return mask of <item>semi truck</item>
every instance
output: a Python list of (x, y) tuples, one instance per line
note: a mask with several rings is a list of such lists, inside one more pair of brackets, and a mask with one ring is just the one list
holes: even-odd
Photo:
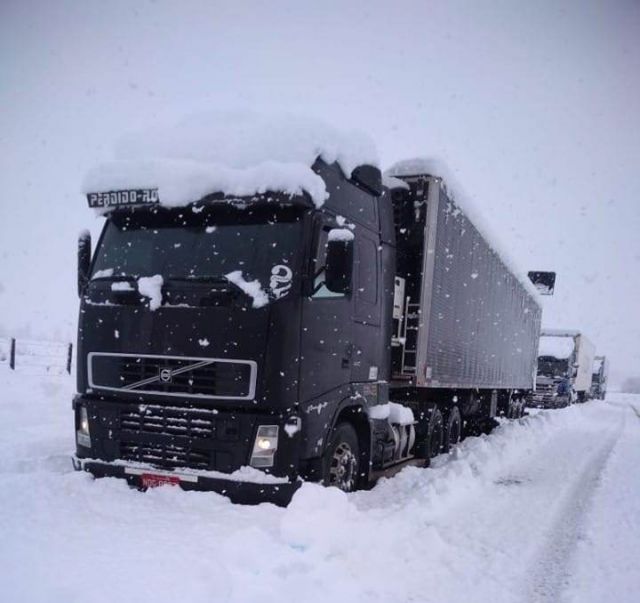
[(168, 483), (191, 489), (217, 491), (240, 503), (267, 501), (285, 505), (304, 479), (349, 491), (366, 487), (408, 465), (426, 466), (434, 455), (450, 450), (464, 435), (490, 431), (497, 415), (519, 418), (534, 387), (541, 309), (534, 290), (517, 276), (456, 201), (441, 177), (414, 162), (400, 164), (383, 178), (379, 168), (365, 163), (349, 170), (318, 155), (309, 167), (327, 189), (326, 201), (319, 203), (305, 190), (295, 194), (274, 189), (242, 195), (211, 189), (177, 205), (163, 203), (163, 188), (154, 188), (152, 179), (116, 178), (118, 186), (87, 192), (88, 203), (106, 218), (94, 251), (88, 232), (81, 235), (78, 246), (78, 287), (80, 302), (77, 354), (77, 393), (73, 400), (76, 440), (74, 467), (99, 477), (116, 476), (139, 488)]
[(592, 375), (591, 398), (596, 399), (604, 400), (606, 395), (609, 366), (607, 356), (595, 356), (593, 364)]
[(595, 348), (591, 341), (582, 333), (576, 330), (554, 329), (542, 329), (540, 338), (535, 392), (530, 403), (535, 407), (550, 408), (564, 407), (576, 401), (583, 402), (590, 398)]

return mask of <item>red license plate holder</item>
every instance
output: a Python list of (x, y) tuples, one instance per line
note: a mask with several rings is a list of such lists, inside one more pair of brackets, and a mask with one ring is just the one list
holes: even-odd
[(179, 485), (180, 481), (179, 477), (175, 476), (161, 475), (157, 474), (145, 473), (140, 476), (141, 481), (141, 485), (146, 488), (153, 488), (166, 485), (175, 486)]

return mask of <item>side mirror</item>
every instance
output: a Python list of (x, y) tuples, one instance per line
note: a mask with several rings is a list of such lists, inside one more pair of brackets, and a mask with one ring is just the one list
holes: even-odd
[(555, 286), (556, 276), (556, 272), (532, 271), (528, 272), (528, 277), (537, 289), (540, 295), (553, 295)]
[(351, 286), (353, 267), (354, 245), (354, 235), (349, 229), (343, 228), (337, 228), (329, 231), (327, 247), (325, 274), (325, 285), (329, 291), (334, 293), (345, 294), (351, 290)]
[(78, 245), (77, 254), (78, 258), (77, 275), (78, 297), (82, 295), (88, 283), (91, 260), (91, 234), (87, 231), (82, 231), (78, 238)]

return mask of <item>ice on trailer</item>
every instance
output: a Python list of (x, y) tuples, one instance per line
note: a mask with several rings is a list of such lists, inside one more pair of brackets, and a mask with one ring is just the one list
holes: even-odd
[(316, 206), (321, 206), (328, 196), (323, 180), (310, 168), (319, 156), (329, 164), (336, 162), (348, 177), (359, 164), (379, 165), (377, 151), (369, 136), (357, 131), (341, 131), (320, 121), (293, 115), (261, 115), (253, 113), (209, 113), (193, 116), (174, 126), (150, 129), (123, 137), (116, 147), (115, 160), (96, 167), (87, 174), (83, 184), (83, 193), (157, 188), (160, 204), (172, 206), (186, 205), (209, 194), (220, 193), (230, 196), (248, 196), (270, 192), (282, 192), (291, 196), (307, 192)]
[(573, 337), (569, 336), (542, 336), (539, 341), (538, 356), (548, 356), (560, 359), (566, 359), (570, 357), (574, 350), (575, 344)]

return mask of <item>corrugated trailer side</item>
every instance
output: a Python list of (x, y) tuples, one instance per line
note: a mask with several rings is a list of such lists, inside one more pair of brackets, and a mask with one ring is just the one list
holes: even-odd
[(429, 178), (421, 302), (421, 319), (418, 334), (416, 385), (437, 388), (533, 389), (541, 315), (541, 307), (460, 208), (449, 198), (439, 178)]

